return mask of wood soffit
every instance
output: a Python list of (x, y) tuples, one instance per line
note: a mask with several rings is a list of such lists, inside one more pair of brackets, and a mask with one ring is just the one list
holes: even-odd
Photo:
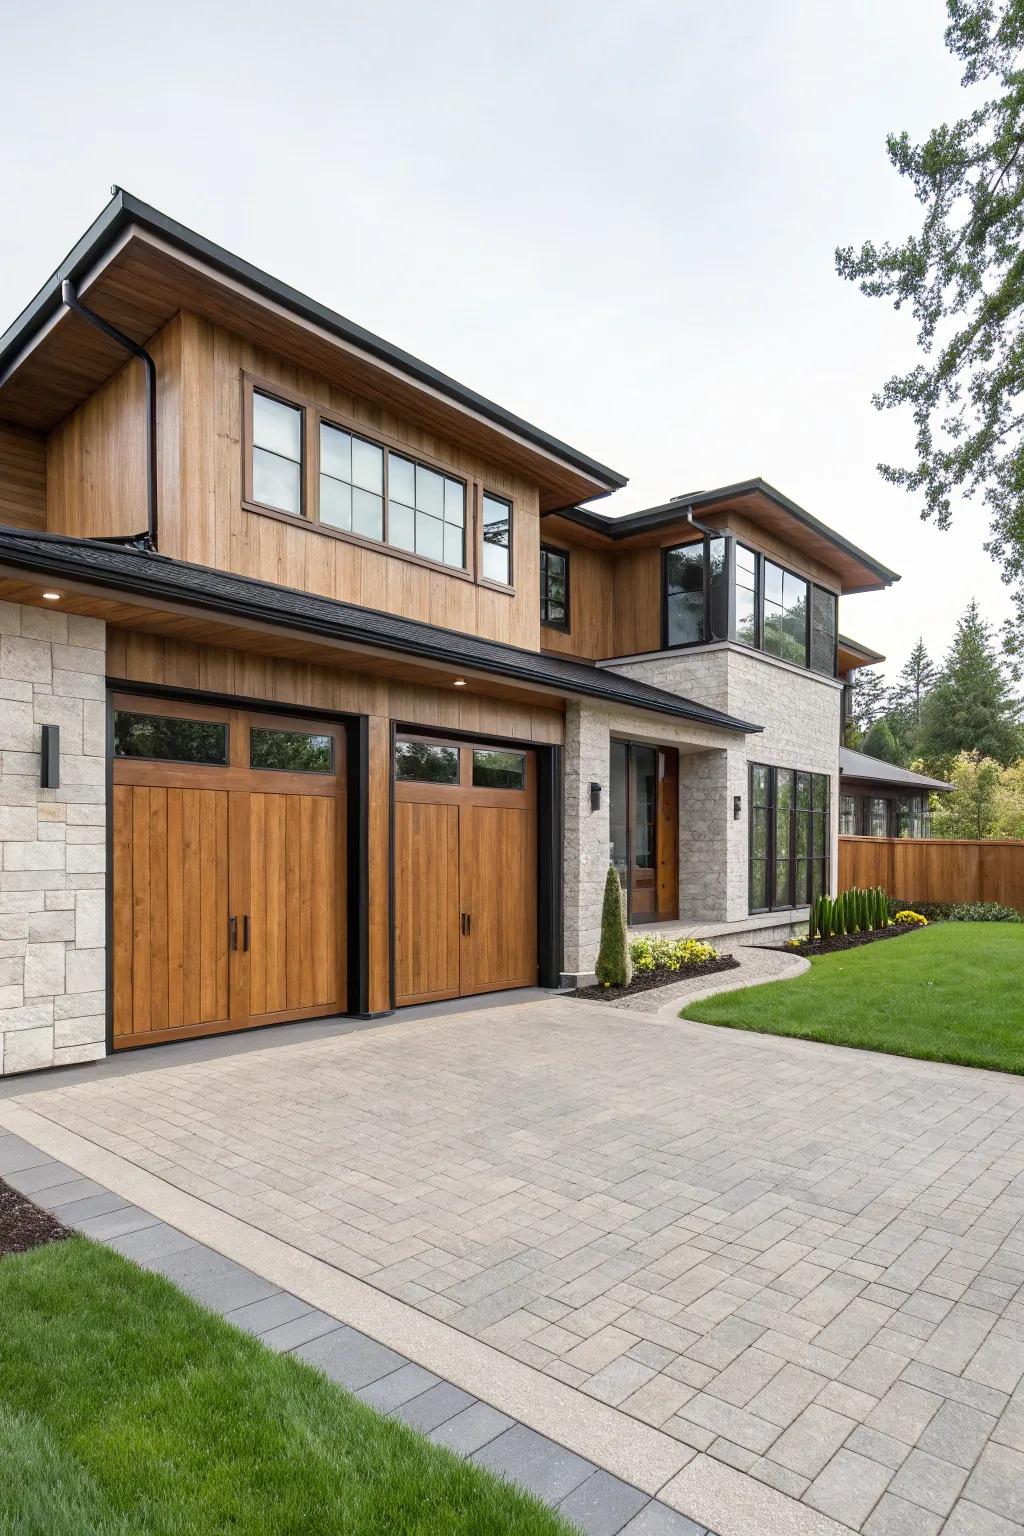
[[(93, 310), (143, 345), (183, 309), (245, 336), (283, 359), (327, 377), (332, 382), (532, 478), (541, 488), (541, 510), (607, 494), (614, 487), (560, 459), (556, 454), (445, 395), (440, 389), (406, 375), (396, 365), (369, 353), (174, 246), (150, 231), (132, 225), (91, 275), (79, 280), (79, 294)], [(77, 316), (64, 309), (49, 318), (0, 376), (0, 419), (43, 432), (51, 430), (126, 363), (125, 352)]]

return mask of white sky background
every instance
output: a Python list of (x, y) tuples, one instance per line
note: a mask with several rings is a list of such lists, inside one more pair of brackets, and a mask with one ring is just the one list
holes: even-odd
[(834, 245), (908, 233), (921, 213), (885, 157), (884, 133), (905, 127), (915, 138), (963, 109), (957, 69), (942, 45), (942, 0), (652, 0), (614, 5), (604, 0), (519, 0), (512, 6), (403, 0), (153, 6), (100, 0), (92, 6), (0, 0), (0, 331), (10, 322), (105, 203), (113, 182), (627, 475), (631, 484), (607, 506), (628, 512), (688, 491), (761, 476), (904, 576), (892, 591), (844, 600), (840, 628), (901, 662), (919, 633), (941, 655), (956, 617), (974, 595), (994, 621), (1010, 612), (1005, 590), (982, 547), (985, 511), (968, 503), (947, 535), (921, 523), (910, 497), (883, 484), (875, 463), (904, 453), (910, 426), (871, 407), (871, 391), (913, 359), (913, 323), (834, 276)]

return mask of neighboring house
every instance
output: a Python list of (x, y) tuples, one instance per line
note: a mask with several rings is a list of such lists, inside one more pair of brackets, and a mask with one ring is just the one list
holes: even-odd
[(871, 757), (843, 746), (840, 750), (840, 807), (839, 830), (842, 836), (906, 837), (921, 838), (930, 836), (930, 795), (952, 791), (952, 785)]
[(840, 593), (887, 588), (895, 574), (759, 480), (681, 498), (624, 519), (578, 509), (624, 485), (620, 475), (120, 192), (0, 341), (0, 1047), (5, 1073), (92, 1059), (114, 1049), (345, 1011), (373, 1017), (405, 1004), (589, 975), (597, 953), (603, 880), (610, 856), (623, 874), (633, 923), (699, 924), (732, 938), (789, 934), (815, 892), (832, 886), (838, 836), (840, 711), (836, 609)]

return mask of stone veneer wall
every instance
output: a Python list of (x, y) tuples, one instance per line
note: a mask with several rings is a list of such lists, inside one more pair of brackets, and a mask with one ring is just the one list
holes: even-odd
[[(105, 625), (99, 620), (0, 602), (0, 1075), (94, 1059), (105, 1054), (106, 705), (105, 700)], [(40, 788), (41, 725), (60, 726), (60, 788)]]

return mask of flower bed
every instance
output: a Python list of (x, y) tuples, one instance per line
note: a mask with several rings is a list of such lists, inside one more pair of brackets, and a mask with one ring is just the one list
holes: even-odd
[(72, 1234), (54, 1217), (0, 1179), (0, 1256), (23, 1252), (47, 1242), (61, 1240)]
[(1020, 911), (997, 902), (944, 903), (940, 902), (910, 902), (902, 901), (890, 901), (890, 909), (895, 917), (900, 908), (910, 907), (930, 921), (1023, 923), (1024, 917)]
[(781, 946), (772, 946), (784, 952), (809, 957), (855, 948), (878, 941), (896, 938), (916, 931), (927, 925), (920, 919), (916, 921), (892, 922), (888, 927), (840, 935), (833, 935), (826, 939), (794, 939)]
[(632, 979), (627, 986), (607, 986), (599, 984), (579, 988), (571, 995), (589, 1000), (615, 1001), (662, 986), (737, 967), (739, 962), (731, 956), (720, 956), (713, 946), (694, 939), (641, 938), (629, 944), (629, 956), (632, 969)]

